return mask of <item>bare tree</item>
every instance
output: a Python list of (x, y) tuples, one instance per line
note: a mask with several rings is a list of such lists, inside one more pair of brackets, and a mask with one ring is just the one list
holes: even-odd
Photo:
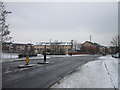
[(6, 41), (11, 40), (11, 37), (9, 36), (10, 32), (8, 29), (9, 29), (9, 25), (7, 24), (6, 23), (6, 18), (7, 14), (12, 13), (5, 10), (5, 6), (3, 2), (0, 1), (0, 35), (1, 39), (0, 40), (2, 43)]
[(119, 53), (119, 58), (120, 56), (120, 34), (117, 35), (112, 38), (111, 45), (112, 43), (113, 47), (115, 47), (116, 54), (117, 53)]
[(76, 40), (74, 40), (73, 43), (73, 50), (80, 50), (81, 46), (81, 44)]
[(12, 37), (9, 36), (10, 32), (8, 29), (9, 29), (9, 25), (7, 24), (6, 23), (6, 15), (10, 13), (12, 13), (5, 10), (5, 6), (3, 2), (1, 0), (0, 3), (0, 59), (2, 59), (2, 46), (3, 42), (4, 42), (11, 39)]
[(111, 42), (113, 46), (118, 47), (120, 44), (120, 35), (117, 35), (113, 37)]

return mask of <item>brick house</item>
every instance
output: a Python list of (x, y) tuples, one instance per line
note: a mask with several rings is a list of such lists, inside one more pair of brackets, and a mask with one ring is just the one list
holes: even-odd
[(104, 53), (108, 52), (108, 49), (106, 47), (102, 46), (97, 43), (93, 43), (89, 41), (84, 42), (81, 46), (81, 51), (86, 52), (92, 54), (97, 54)]

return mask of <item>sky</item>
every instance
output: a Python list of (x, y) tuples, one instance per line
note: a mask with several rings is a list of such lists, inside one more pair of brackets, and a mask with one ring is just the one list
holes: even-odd
[(82, 43), (90, 40), (90, 34), (92, 38), (92, 42), (94, 42), (98, 43), (102, 45), (111, 45), (110, 41), (111, 41), (114, 36), (117, 35), (118, 31), (118, 3), (116, 2), (7, 2), (5, 3), (6, 7), (6, 10), (13, 12), (11, 14), (7, 16), (7, 22), (10, 26), (9, 27), (10, 32), (11, 30), (11, 35), (13, 38), (14, 42), (26, 43), (30, 42), (35, 44), (37, 42), (45, 41), (49, 41), (50, 39), (53, 41), (57, 40), (60, 41), (69, 41), (74, 40), (79, 42)]

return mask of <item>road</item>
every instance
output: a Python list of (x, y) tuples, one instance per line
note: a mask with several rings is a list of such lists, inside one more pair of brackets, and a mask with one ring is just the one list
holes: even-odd
[[(75, 56), (69, 57), (62, 57), (50, 58), (46, 60), (51, 63), (49, 64), (37, 64), (36, 66), (27, 68), (23, 68), (21, 69), (17, 68), (19, 64), (23, 64), (25, 63), (24, 61), (3, 63), (2, 67), (3, 69), (2, 78), (2, 82), (3, 88), (47, 88), (51, 86), (51, 85), (59, 80), (66, 75), (72, 72), (81, 65), (82, 65), (92, 60), (93, 60), (99, 56), (95, 55), (92, 55), (90, 56), (79, 56), (73, 57)], [(31, 59), (31, 63), (34, 64), (35, 64), (39, 61), (39, 62), (43, 60), (33, 60), (33, 62)]]

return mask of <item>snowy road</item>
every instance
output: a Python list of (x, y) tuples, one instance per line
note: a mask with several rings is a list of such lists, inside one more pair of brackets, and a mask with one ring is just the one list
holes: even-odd
[(79, 67), (76, 72), (65, 77), (57, 83), (52, 86), (51, 88), (118, 88), (118, 59), (116, 59), (112, 58), (109, 54), (108, 56), (105, 56), (99, 57), (97, 61), (93, 61), (89, 62), (86, 64)]
[(57, 81), (68, 74), (69, 73), (73, 71), (80, 66), (90, 61), (93, 61), (94, 59), (99, 57), (99, 55), (92, 55), (90, 56), (83, 56), (61, 57), (56, 57), (47, 59), (48, 62), (50, 62), (50, 64), (37, 64), (35, 63), (40, 62), (43, 60), (32, 60), (31, 59), (30, 64), (36, 64), (36, 66), (29, 68), (17, 68), (19, 64), (20, 65), (25, 63), (21, 61), (15, 62), (6, 62), (2, 63), (2, 82), (3, 88), (47, 88), (54, 84)]

